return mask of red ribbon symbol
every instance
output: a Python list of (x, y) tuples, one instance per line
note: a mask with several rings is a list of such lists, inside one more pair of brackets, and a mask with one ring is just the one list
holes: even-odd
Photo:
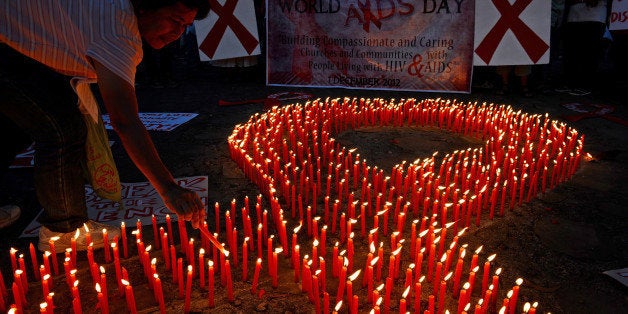
[(363, 29), (368, 33), (370, 29), (370, 24), (371, 22), (380, 30), (382, 25), (380, 20), (371, 13), (370, 8), (370, 2), (371, 1), (367, 0), (364, 4), (359, 1), (358, 0), (358, 5), (362, 11), (362, 12), (364, 16), (364, 20)]
[(259, 42), (233, 14), (239, 0), (226, 0), (225, 5), (223, 6), (219, 4), (217, 0), (209, 0), (212, 10), (217, 14), (218, 19), (202, 43), (198, 48), (202, 51), (211, 59), (214, 55), (223, 36), (228, 25), (241, 43), (250, 56), (254, 49), (258, 46)]
[(507, 30), (511, 29), (513, 33), (520, 43), (530, 58), (535, 64), (543, 56), (549, 47), (547, 43), (542, 39), (518, 17), (523, 11), (533, 0), (518, 0), (511, 6), (507, 0), (492, 0), (496, 8), (500, 12), (501, 16), (497, 22), (485, 37), (475, 51), (476, 53), (484, 62), (488, 64), (492, 58), (500, 42), (503, 38)]

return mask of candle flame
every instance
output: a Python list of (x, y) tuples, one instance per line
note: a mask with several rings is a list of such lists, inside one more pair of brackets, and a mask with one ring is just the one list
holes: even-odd
[(187, 268), (188, 273), (194, 272), (193, 271), (193, 266), (192, 265), (188, 265)]
[(349, 280), (352, 281), (356, 279), (359, 275), (361, 271), (361, 270), (362, 269), (358, 270), (355, 272), (350, 276), (349, 275)]
[(483, 245), (479, 246), (475, 251), (476, 256), (478, 254), (482, 251), (483, 247)]
[(465, 282), (464, 286), (463, 284), (463, 289), (466, 290), (468, 290), (470, 288), (470, 284), (469, 282)]
[(464, 228), (460, 230), (457, 234), (458, 237), (462, 236), (466, 231), (466, 230), (469, 228), (465, 227)]
[(384, 283), (383, 283), (379, 285), (376, 289), (378, 292), (382, 291), (384, 289), (385, 285)]
[(396, 249), (396, 250), (392, 252), (393, 257), (394, 256), (398, 255), (402, 248), (402, 246), (400, 246), (400, 247)]
[(531, 306), (529, 302), (526, 302), (524, 305), (523, 309), (524, 313), (528, 313), (528, 310), (529, 312)]
[(77, 227), (74, 237), (75, 240), (78, 239), (78, 238), (80, 234), (80, 229), (78, 228)]
[(496, 254), (492, 254), (494, 255), (489, 256), (487, 259), (488, 262), (492, 262), (496, 256)]
[(453, 274), (453, 272), (449, 272), (444, 278), (444, 281), (446, 281), (451, 278), (451, 277)]
[(347, 257), (344, 257), (344, 260), (343, 264), (346, 268), (349, 264), (349, 261)]
[(538, 306), (538, 302), (535, 301), (532, 305), (533, 308), (536, 308)]
[(156, 265), (157, 261), (156, 257), (155, 259), (154, 257), (151, 261), (151, 265)]
[(300, 221), (300, 224), (296, 227), (293, 229), (293, 233), (295, 233), (295, 234), (299, 232), (303, 224), (302, 225), (302, 221)]
[[(213, 260), (209, 260), (208, 263), (208, 267), (213, 267), (214, 265), (214, 264)], [(261, 258), (258, 258), (258, 262), (260, 259)]]
[(479, 266), (477, 266), (473, 268), (472, 272), (477, 273), (479, 269)]
[(402, 298), (405, 299), (406, 299), (410, 291), (411, 286), (409, 284), (409, 287), (408, 285), (402, 294)]
[(376, 306), (380, 306), (382, 302), (383, 298), (381, 297), (380, 296), (376, 302)]
[(51, 254), (49, 251), (45, 251), (44, 254), (47, 259)]
[(76, 274), (77, 273), (77, 269), (72, 269), (71, 271), (70, 269), (70, 274)]
[(275, 248), (274, 252), (277, 254), (278, 254), (282, 252), (283, 252), (283, 248), (279, 247), (280, 248)]
[(429, 229), (427, 229), (425, 230), (421, 232), (420, 231), (419, 237), (423, 237), (424, 236), (428, 233)]
[(511, 299), (509, 298), (511, 298), (513, 294), (513, 290), (509, 290), (507, 294), (507, 298)]
[(516, 281), (516, 284), (519, 286), (523, 283), (523, 279), (522, 278), (518, 278)]
[(371, 229), (369, 233), (372, 234), (374, 234), (378, 231), (379, 227), (377, 228)]
[(150, 243), (145, 249), (146, 252), (150, 252), (152, 250), (152, 246)]
[(79, 280), (75, 280), (73, 284), (74, 287), (77, 287), (79, 283)]
[(419, 283), (422, 283), (425, 279), (426, 278), (425, 275), (422, 275), (419, 280)]
[(86, 233), (90, 233), (88, 232), (90, 231), (88, 226), (87, 226), (85, 222), (83, 225), (83, 227)]
[(156, 273), (154, 273), (153, 276), (155, 280), (158, 279), (159, 279), (159, 275)]
[(55, 242), (59, 239), (61, 238), (58, 236), (54, 236), (56, 237), (52, 237), (49, 239), (53, 242)]
[(312, 244), (315, 248), (316, 247), (320, 244), (319, 243), (318, 239), (315, 239)]
[(15, 272), (15, 274), (20, 275), (24, 272), (20, 269), (16, 269)]
[(499, 311), (499, 314), (505, 314), (506, 312), (506, 308), (507, 310), (506, 306), (502, 306)]
[(40, 309), (45, 310), (47, 308), (48, 304), (45, 302), (41, 303), (40, 304)]
[[(205, 252), (204, 248), (200, 248), (199, 250), (199, 254), (205, 254)], [(248, 239), (248, 238), (247, 236), (245, 239), (245, 243)]]
[(335, 306), (334, 308), (336, 312), (338, 312), (342, 306), (342, 300), (340, 300)]
[(440, 261), (442, 263), (444, 263), (446, 261), (447, 257), (447, 253), (444, 253), (441, 258)]
[(121, 281), (121, 282), (124, 286), (128, 286), (130, 285), (129, 281), (128, 281), (124, 279), (119, 280)]
[(105, 268), (103, 266), (99, 266), (99, 271), (100, 269), (101, 274), (105, 274)]
[(378, 256), (374, 258), (373, 258), (370, 263), (371, 266), (373, 266), (379, 261), (379, 257)]
[(99, 283), (96, 283), (95, 286), (95, 290), (98, 292), (96, 293), (101, 293), (101, 287)]

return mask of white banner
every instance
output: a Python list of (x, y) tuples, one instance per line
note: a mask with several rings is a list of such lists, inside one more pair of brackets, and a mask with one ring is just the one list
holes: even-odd
[[(93, 191), (90, 186), (86, 186), (86, 198), (88, 215), (89, 219), (102, 223), (118, 226), (123, 220), (127, 226), (134, 228), (138, 220), (144, 225), (150, 225), (152, 222), (152, 216), (155, 215), (157, 223), (161, 223), (165, 222), (165, 216), (170, 213), (172, 221), (177, 221), (177, 215), (173, 215), (171, 211), (166, 208), (162, 200), (152, 185), (147, 182), (142, 182), (138, 183), (122, 183), (122, 201), (124, 206), (123, 210), (113, 201), (99, 198)], [(206, 206), (208, 193), (208, 178), (205, 176), (197, 176), (195, 177), (187, 177), (176, 179), (178, 184), (195, 192), (200, 196), (202, 201)], [(43, 212), (43, 209), (32, 222), (25, 229), (20, 237), (34, 237), (38, 236), (40, 225), (37, 220)]]
[(612, 10), (610, 18), (610, 23), (609, 30), (623, 30), (628, 29), (628, 0), (614, 0), (612, 4)]
[(257, 25), (254, 4), (254, 0), (209, 0), (211, 7), (209, 14), (205, 19), (194, 22), (199, 50), (199, 54), (201, 61), (205, 61), (216, 60), (255, 55), (261, 54)]
[(547, 0), (482, 0), (476, 1), (475, 18), (475, 46), (474, 65), (510, 65), (543, 64), (549, 63), (549, 54), (551, 19), (551, 1)]
[[(193, 113), (139, 113), (139, 117), (142, 123), (143, 123), (147, 130), (156, 131), (171, 131), (183, 124), (187, 122), (197, 116), (199, 114)], [(102, 116), (106, 129), (112, 130), (113, 128), (110, 123), (110, 117), (106, 114)]]

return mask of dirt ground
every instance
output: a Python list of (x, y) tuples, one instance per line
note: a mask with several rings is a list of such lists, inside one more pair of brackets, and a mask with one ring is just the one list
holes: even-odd
[[(502, 285), (511, 286), (518, 277), (524, 278), (520, 296), (522, 301), (539, 302), (538, 311), (556, 313), (625, 313), (628, 308), (628, 288), (601, 272), (628, 267), (628, 175), (628, 127), (600, 117), (594, 117), (566, 123), (585, 135), (585, 150), (597, 159), (583, 164), (574, 177), (547, 193), (493, 221), (469, 230), (460, 241), (474, 248), (484, 244), (484, 252), (497, 253), (496, 266), (504, 269), (501, 278)], [(195, 112), (199, 116), (171, 132), (153, 132), (152, 136), (164, 162), (176, 177), (204, 175), (209, 177), (209, 203), (228, 204), (233, 198), (242, 201), (245, 196), (253, 197), (259, 194), (257, 187), (248, 180), (230, 158), (226, 139), (236, 124), (246, 122), (250, 116), (265, 110), (261, 103), (232, 106), (218, 106), (218, 100), (232, 101), (264, 98), (269, 94), (284, 91), (309, 92), (315, 98), (337, 97), (402, 98), (454, 98), (462, 100), (512, 105), (515, 109), (531, 113), (548, 113), (551, 118), (564, 121), (564, 117), (576, 113), (562, 106), (567, 103), (604, 104), (615, 106), (612, 116), (627, 119), (626, 82), (609, 85), (604, 93), (587, 96), (573, 96), (550, 91), (537, 90), (533, 97), (525, 98), (515, 92), (498, 97), (492, 90), (476, 89), (470, 94), (425, 93), (364, 90), (287, 88), (265, 86), (261, 66), (245, 69), (223, 69), (204, 65), (186, 66), (177, 74), (178, 86), (156, 89), (141, 79), (137, 88), (141, 112)], [(371, 128), (346, 132), (337, 136), (338, 141), (347, 147), (355, 147), (364, 158), (390, 172), (391, 166), (401, 161), (427, 157), (436, 151), (445, 153), (474, 144), (467, 139), (434, 129)], [(234, 281), (236, 302), (227, 302), (223, 286), (216, 286), (217, 307), (213, 309), (206, 308), (206, 293), (196, 286), (193, 290), (192, 312), (239, 313), (255, 311), (262, 313), (310, 313), (315, 309), (292, 279), (292, 273), (287, 260), (280, 260), (280, 287), (273, 289), (267, 276), (262, 276), (259, 287), (266, 292), (260, 297), (250, 294), (250, 282)], [(0, 262), (6, 283), (12, 282), (8, 275), (9, 248), (14, 247), (23, 252), (28, 252), (29, 241), (17, 237), (38, 210), (29, 169), (15, 169), (4, 178), (24, 212), (17, 223), (0, 231)], [(158, 310), (139, 268), (136, 256), (122, 262), (130, 270), (131, 282), (136, 282), (135, 291), (140, 312), (151, 313)], [(111, 133), (111, 139), (116, 141), (113, 150), (123, 182), (146, 181), (129, 159), (115, 135)], [(168, 313), (183, 313), (183, 301), (176, 297), (176, 286), (164, 279)], [(54, 281), (60, 295), (55, 297), (58, 313), (70, 312), (70, 299), (64, 281), (60, 278)], [(83, 310), (87, 313), (99, 312), (95, 309), (96, 296), (92, 289), (86, 287), (82, 293)], [(35, 312), (41, 299), (39, 283), (33, 283), (29, 310)], [(110, 292), (111, 313), (125, 312), (124, 298), (117, 298)], [(88, 276), (85, 256), (79, 255), (81, 270), (78, 277)], [(114, 282), (109, 281), (110, 291), (115, 291)], [(111, 265), (106, 265), (109, 274), (114, 274)]]

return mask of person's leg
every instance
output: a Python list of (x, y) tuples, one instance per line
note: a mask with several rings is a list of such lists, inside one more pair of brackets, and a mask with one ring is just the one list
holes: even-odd
[[(40, 221), (44, 226), (53, 231), (66, 233), (73, 231), (87, 221), (84, 184), (85, 180), (82, 166), (85, 162), (85, 153), (86, 127), (81, 113), (78, 108), (75, 96), (66, 77), (57, 74), (50, 69), (20, 55), (4, 46), (0, 46), (3, 56), (7, 56), (0, 63), (0, 112), (7, 117), (28, 134), (35, 142), (34, 182), (38, 199), (44, 210), (44, 214)], [(37, 84), (32, 79), (37, 76)]]
[(531, 97), (532, 95), (529, 85), (529, 76), (531, 75), (532, 71), (532, 66), (530, 65), (517, 65), (514, 70), (514, 74), (520, 79), (521, 91), (524, 97)]

